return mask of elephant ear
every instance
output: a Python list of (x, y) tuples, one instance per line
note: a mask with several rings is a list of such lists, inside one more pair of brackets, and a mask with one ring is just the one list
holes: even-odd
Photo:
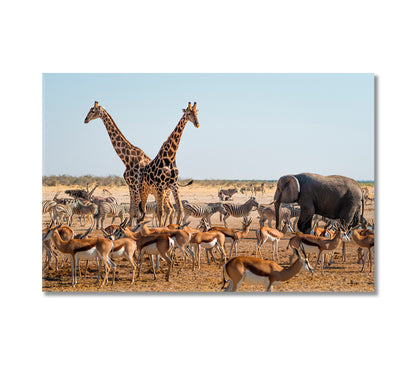
[(291, 175), (290, 176), (286, 176), (286, 178), (282, 186), (281, 201), (283, 203), (292, 203), (297, 201), (299, 197), (300, 190), (300, 186), (299, 182), (296, 177), (295, 177)]

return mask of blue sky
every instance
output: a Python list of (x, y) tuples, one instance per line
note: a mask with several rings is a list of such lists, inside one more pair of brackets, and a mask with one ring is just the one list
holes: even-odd
[(153, 158), (178, 122), (188, 101), (197, 102), (200, 127), (196, 128), (189, 122), (185, 128), (177, 155), (177, 163), (181, 178), (208, 179), (277, 179), (282, 175), (303, 172), (314, 172), (325, 175), (334, 174), (344, 175), (360, 180), (374, 180), (374, 74), (43, 74), (43, 175), (123, 175), (124, 165), (115, 153), (105, 128), (100, 118), (84, 125), (85, 117), (95, 100), (105, 107), (127, 139)]

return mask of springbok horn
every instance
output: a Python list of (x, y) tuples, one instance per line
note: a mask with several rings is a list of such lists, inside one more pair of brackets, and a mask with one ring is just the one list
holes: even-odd
[(109, 238), (110, 235), (103, 229), (101, 227), (101, 230), (106, 238)]

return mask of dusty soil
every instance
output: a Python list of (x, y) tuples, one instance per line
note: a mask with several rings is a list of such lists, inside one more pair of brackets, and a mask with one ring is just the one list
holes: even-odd
[[(161, 267), (154, 281), (149, 261), (145, 260), (141, 277), (131, 284), (131, 267), (126, 260), (115, 260), (117, 267), (116, 283), (112, 286), (111, 281), (105, 286), (100, 288), (95, 284), (97, 277), (97, 271), (95, 263), (89, 263), (86, 275), (79, 279), (79, 283), (75, 287), (71, 287), (71, 270), (68, 261), (59, 269), (47, 269), (43, 273), (43, 291), (48, 292), (215, 292), (221, 291), (222, 281), (222, 268), (212, 263), (208, 266), (205, 254), (201, 259), (201, 269), (193, 272), (190, 260), (188, 260), (182, 272), (178, 274), (179, 265), (173, 268), (169, 282), (165, 281), (166, 264), (161, 261)], [(357, 263), (357, 245), (353, 243), (347, 243), (347, 260), (344, 264), (341, 255), (341, 246), (337, 251), (330, 267), (324, 269), (324, 274), (319, 273), (320, 264), (313, 276), (305, 270), (287, 282), (274, 287), (274, 292), (375, 292), (375, 279), (374, 272), (370, 273), (367, 264), (364, 272), (360, 272), (362, 265)], [(181, 198), (193, 202), (218, 202), (217, 188), (191, 186), (181, 189)], [(248, 237), (239, 244), (238, 255), (252, 255), (256, 245), (256, 231), (259, 227), (258, 213), (254, 211), (250, 214), (253, 220)], [(278, 258), (278, 263), (284, 266), (289, 265), (289, 252), (286, 248), (291, 234), (287, 234), (279, 243)], [(62, 191), (59, 197), (67, 196), (62, 192), (69, 187), (43, 187), (43, 199), (52, 199), (57, 191)], [(128, 188), (109, 188), (119, 202), (129, 202)], [(274, 189), (267, 189), (265, 194), (258, 193), (256, 197), (259, 203), (270, 203), (273, 199)], [(264, 286), (251, 286), (243, 284), (240, 288), (239, 292), (253, 292), (264, 291)], [(365, 218), (371, 222), (374, 218), (374, 206), (372, 202), (365, 209)], [(265, 259), (272, 259), (271, 243), (266, 243), (261, 250)], [(231, 218), (227, 220), (229, 227), (241, 229), (241, 219)], [(232, 200), (237, 203), (244, 203), (250, 195), (236, 194)], [(85, 231), (87, 227), (81, 227), (75, 218), (73, 227), (77, 233)], [(212, 219), (213, 225), (222, 225), (217, 212)], [(42, 218), (45, 225), (49, 220), (49, 215), (45, 214)], [(102, 236), (100, 230), (94, 230), (91, 235)], [(191, 218), (191, 226), (196, 227), (198, 220)], [(94, 194), (98, 195), (105, 195), (99, 187)], [(63, 265), (63, 256), (59, 255), (59, 265)], [(111, 223), (112, 218), (107, 218), (104, 226)], [(309, 260), (313, 266), (316, 258), (312, 256)], [(226, 250), (229, 256), (229, 244), (226, 244)], [(117, 217), (115, 223), (120, 223)], [(370, 195), (374, 196), (371, 188)], [(83, 271), (86, 264), (82, 264)]]

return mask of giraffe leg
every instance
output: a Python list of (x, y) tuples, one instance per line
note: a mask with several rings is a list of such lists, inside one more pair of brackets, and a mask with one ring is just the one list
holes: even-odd
[(178, 186), (176, 185), (174, 186), (173, 186), (171, 190), (175, 200), (175, 202), (177, 205), (177, 217), (176, 224), (180, 224), (180, 222), (182, 217), (183, 209), (178, 190)]
[(159, 228), (160, 227), (162, 226), (163, 206), (163, 198), (164, 196), (163, 191), (157, 191), (156, 194), (155, 199), (156, 197), (156, 204), (157, 208), (156, 211)]
[(164, 197), (163, 204), (165, 212), (164, 226), (165, 224), (165, 227), (168, 223), (171, 224), (173, 223), (173, 217), (174, 209), (172, 204), (170, 200), (169, 192), (164, 195)]
[(140, 202), (138, 205), (138, 220), (140, 221), (145, 217), (146, 211), (146, 205), (149, 193), (149, 189), (145, 183), (140, 183), (139, 188)]

